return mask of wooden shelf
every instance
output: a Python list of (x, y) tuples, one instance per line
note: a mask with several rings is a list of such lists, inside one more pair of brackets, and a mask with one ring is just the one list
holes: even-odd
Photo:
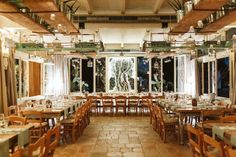
[[(58, 7), (54, 2), (53, 0), (24, 0), (23, 3), (31, 10), (35, 12), (48, 12), (46, 13), (37, 13), (37, 15), (43, 18), (46, 22), (52, 26), (52, 27), (57, 28), (58, 24), (60, 24), (65, 27), (66, 27), (67, 31), (68, 32), (63, 32), (61, 33), (76, 34), (80, 33), (78, 31), (78, 30), (73, 24), (64, 14), (65, 13), (60, 12)], [(51, 20), (50, 17), (51, 13), (54, 13), (55, 15), (55, 20)]]
[[(211, 15), (211, 14), (215, 12), (214, 10), (218, 9), (224, 5), (229, 1), (227, 0), (202, 0), (196, 5), (195, 5), (193, 10), (192, 10), (184, 16), (182, 20), (170, 31), (170, 34), (183, 34), (189, 31), (190, 26), (196, 26), (198, 20), (202, 20), (206, 18)], [(207, 11), (202, 11), (205, 10)]]
[(230, 12), (218, 20), (213, 22), (213, 23), (208, 24), (208, 25), (201, 30), (200, 31), (199, 33), (212, 33), (216, 32), (221, 29), (225, 26), (230, 24), (234, 22), (235, 22), (236, 12), (236, 11), (232, 11)]
[(10, 12), (8, 13), (0, 13), (0, 15), (1, 15), (9, 19), (14, 22), (19, 24), (35, 33), (51, 34), (48, 30), (28, 17), (22, 13), (9, 13), (12, 12), (18, 12), (17, 8), (6, 2), (0, 2), (0, 11), (3, 12)]

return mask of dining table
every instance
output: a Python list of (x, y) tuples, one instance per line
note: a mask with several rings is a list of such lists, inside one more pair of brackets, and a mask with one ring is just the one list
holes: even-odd
[(209, 123), (211, 124), (207, 124), (210, 125), (212, 128), (212, 135), (214, 139), (219, 139), (223, 141), (227, 144), (232, 146), (236, 147), (236, 124), (234, 123)]
[(9, 157), (9, 149), (13, 146), (17, 146), (20, 148), (27, 146), (29, 143), (29, 129), (33, 127), (31, 124), (26, 124), (28, 125), (12, 125), (2, 128), (0, 128), (0, 157)]
[(159, 106), (163, 108), (168, 112), (172, 112), (178, 115), (179, 120), (180, 136), (180, 144), (184, 144), (184, 126), (185, 124), (184, 119), (189, 116), (192, 117), (190, 116), (200, 117), (203, 111), (213, 110), (217, 112), (217, 111), (222, 112), (222, 111), (226, 113), (228, 112), (232, 112), (233, 110), (234, 109), (226, 108), (223, 106), (217, 106), (212, 104), (208, 102), (198, 102), (196, 106), (193, 106), (191, 102), (189, 101), (176, 101), (171, 101), (167, 99), (159, 99), (161, 100), (157, 101)]

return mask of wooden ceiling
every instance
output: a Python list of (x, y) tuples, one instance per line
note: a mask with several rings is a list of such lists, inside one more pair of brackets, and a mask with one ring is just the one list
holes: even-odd
[[(64, 28), (61, 32), (61, 33), (72, 34), (77, 34), (79, 33), (78, 30), (72, 23), (64, 14), (65, 13), (60, 12), (58, 7), (56, 5), (53, 0), (24, 0), (23, 3), (34, 12), (47, 12), (45, 13), (36, 13), (41, 17), (49, 24), (55, 28), (59, 29), (58, 28), (58, 25), (62, 25), (59, 27)], [(55, 20), (51, 20), (50, 17), (52, 13), (55, 14)]]
[(185, 33), (189, 31), (190, 26), (194, 26), (195, 27), (197, 26), (197, 22), (198, 20), (202, 20), (206, 18), (212, 14), (213, 13), (218, 9), (224, 5), (229, 1), (227, 0), (202, 0), (196, 5), (195, 6), (195, 11), (194, 9), (185, 15), (183, 19), (172, 29), (170, 33), (173, 34), (181, 34)]
[[(168, 5), (167, 0), (80, 0), (78, 4), (75, 4), (76, 8), (76, 5), (80, 7), (76, 13), (76, 14), (82, 16), (92, 15), (95, 16), (139, 16), (139, 15), (143, 16), (164, 15), (171, 15), (175, 14), (174, 10), (171, 9)], [(71, 2), (72, 5), (74, 3), (72, 2)], [(68, 3), (69, 6), (71, 4), (69, 3)]]
[[(4, 16), (12, 21), (21, 25), (26, 28), (27, 28), (33, 32), (38, 33), (49, 34), (49, 31), (43, 27), (39, 24), (35, 23), (32, 19), (28, 18), (27, 16), (22, 13), (9, 13), (12, 12), (18, 12), (17, 8), (6, 2), (0, 2), (0, 15)], [(2, 13), (4, 12), (10, 12), (8, 13)]]

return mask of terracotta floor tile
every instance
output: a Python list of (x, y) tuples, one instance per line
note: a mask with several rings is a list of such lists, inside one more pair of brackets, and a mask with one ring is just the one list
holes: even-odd
[(134, 116), (123, 116), (121, 115), (117, 117), (113, 116), (101, 116), (91, 117), (91, 122), (89, 126), (85, 129), (83, 134), (78, 140), (75, 144), (65, 144), (61, 146), (57, 147), (54, 157), (176, 157), (178, 156), (183, 157), (187, 157), (191, 156), (191, 153), (187, 146), (179, 145), (177, 141), (174, 139), (169, 138), (167, 143), (164, 144), (160, 139), (157, 133), (153, 130), (151, 125), (149, 123), (149, 117), (141, 116), (138, 117)]

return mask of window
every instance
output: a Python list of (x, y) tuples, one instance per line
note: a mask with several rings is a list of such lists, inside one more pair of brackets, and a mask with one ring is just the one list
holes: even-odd
[(121, 58), (115, 57), (113, 57), (108, 59), (109, 60), (108, 67), (108, 73), (109, 87), (109, 91), (112, 92), (130, 92), (134, 91), (135, 70), (135, 61), (133, 57), (125, 57)]
[(96, 92), (105, 92), (106, 90), (106, 58), (103, 57), (103, 58), (96, 59)]
[(81, 81), (80, 72), (80, 58), (71, 58), (70, 61), (70, 92), (80, 92), (80, 85)]
[(163, 61), (162, 66), (163, 64), (163, 91), (166, 92), (170, 91), (174, 91), (174, 58), (172, 57), (166, 57), (168, 58), (164, 58)]
[(161, 59), (157, 58), (152, 58), (151, 67), (151, 75), (152, 83), (151, 81), (152, 92), (161, 92)]
[(87, 92), (92, 93), (94, 88), (94, 68), (93, 70), (94, 64), (94, 59), (92, 58), (88, 58), (90, 59), (82, 59), (82, 92)]
[(204, 72), (204, 93), (207, 94), (208, 94), (208, 79), (209, 81), (208, 76), (208, 62), (203, 64)]
[(229, 97), (229, 57), (227, 57), (225, 58), (217, 59), (217, 88), (218, 96), (225, 97)]
[(138, 93), (143, 92), (149, 92), (149, 59), (147, 58), (141, 57), (137, 57), (137, 87)]

